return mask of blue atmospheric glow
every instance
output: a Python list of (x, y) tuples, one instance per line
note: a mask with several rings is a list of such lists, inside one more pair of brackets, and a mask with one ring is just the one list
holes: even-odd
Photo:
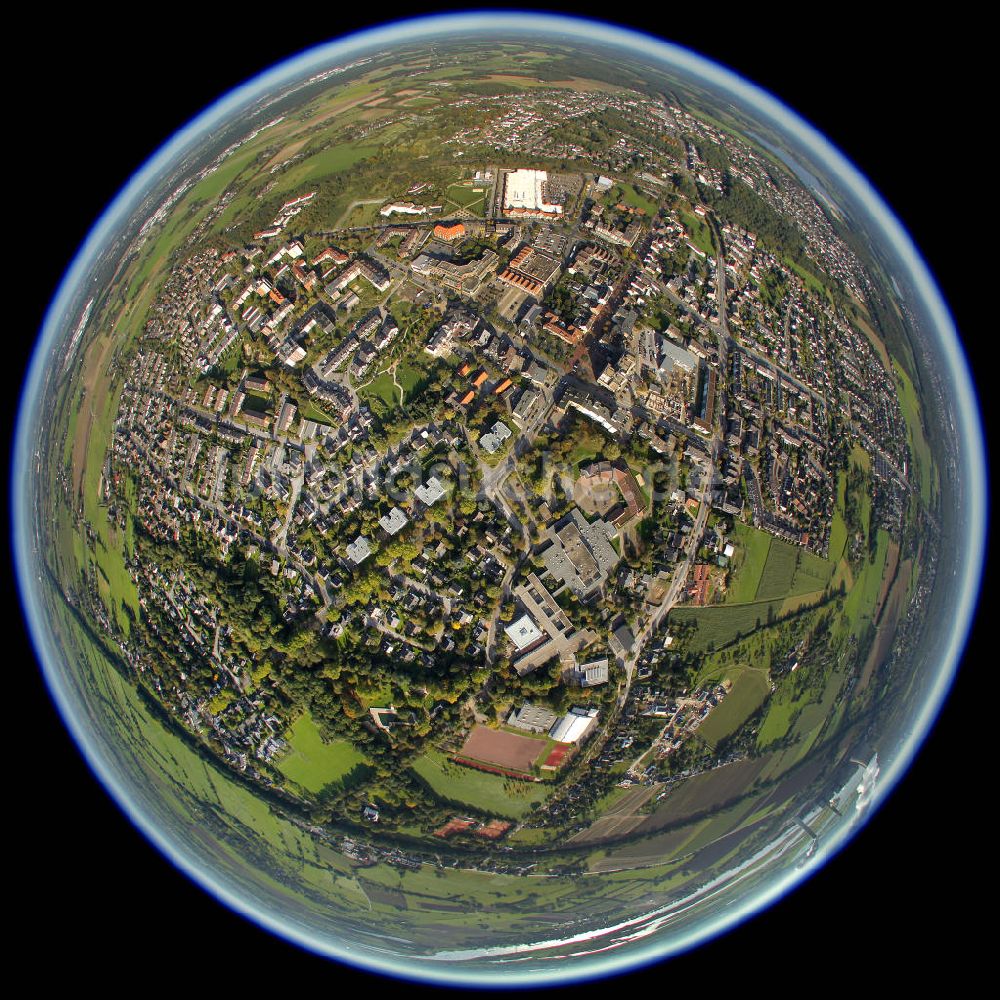
[(952, 583), (956, 612), (934, 684), (904, 742), (885, 763), (872, 803), (874, 809), (901, 777), (937, 715), (953, 679), (975, 607), (983, 560), (987, 506), (985, 450), (974, 389), (954, 324), (931, 275), (905, 230), (865, 178), (822, 136), (771, 95), (729, 71), (685, 49), (643, 34), (602, 23), (534, 13), (475, 12), (397, 22), (313, 48), (275, 67), (230, 92), (172, 137), (132, 178), (100, 218), (70, 266), (47, 313), (21, 397), (12, 472), (13, 538), (22, 600), (49, 688), (65, 721), (94, 771), (132, 821), (179, 869), (239, 913), (303, 947), (367, 969), (405, 978), (460, 985), (518, 986), (572, 981), (613, 974), (689, 949), (776, 901), (839, 849), (864, 821), (841, 825), (804, 868), (787, 865), (783, 873), (747, 894), (708, 924), (676, 937), (662, 931), (650, 935), (643, 946), (523, 968), (510, 964), (472, 968), (455, 961), (405, 959), (322, 937), (256, 905), (196, 862), (186, 847), (163, 831), (142, 811), (78, 713), (63, 664), (45, 619), (40, 593), (32, 517), (33, 448), (41, 418), (43, 381), (49, 359), (62, 344), (86, 296), (83, 286), (103, 249), (125, 223), (145, 193), (179, 157), (256, 100), (371, 49), (458, 33), (486, 31), (529, 32), (542, 39), (552, 35), (615, 46), (727, 93), (795, 141), (867, 214), (872, 235), (894, 250), (935, 330), (958, 419), (964, 509), (963, 567)]

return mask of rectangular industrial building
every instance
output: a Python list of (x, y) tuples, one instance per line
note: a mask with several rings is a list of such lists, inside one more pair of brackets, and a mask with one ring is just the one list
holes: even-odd
[(512, 710), (506, 723), (510, 726), (536, 733), (548, 732), (558, 719), (557, 715), (549, 709), (528, 703), (524, 703), (519, 709)]
[(503, 206), (510, 214), (539, 215), (562, 215), (562, 206), (545, 202), (543, 187), (547, 180), (547, 172), (542, 170), (526, 169), (521, 168), (507, 173), (504, 179), (504, 191)]

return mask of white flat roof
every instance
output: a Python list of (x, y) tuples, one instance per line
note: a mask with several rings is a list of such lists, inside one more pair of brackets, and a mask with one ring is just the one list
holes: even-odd
[(513, 642), (518, 651), (525, 649), (539, 639), (543, 634), (529, 615), (526, 614), (505, 628), (505, 633)]
[(403, 528), (407, 523), (407, 518), (400, 508), (394, 507), (388, 515), (383, 515), (379, 520), (379, 524), (388, 534), (393, 535)]
[(427, 506), (431, 506), (445, 495), (445, 491), (440, 481), (435, 477), (430, 477), (425, 484), (415, 488), (414, 492), (418, 499)]
[(549, 737), (557, 742), (568, 743), (576, 743), (585, 736), (592, 726), (596, 724), (596, 716), (582, 715), (570, 712), (557, 722), (549, 732)]
[(545, 203), (541, 188), (547, 179), (547, 171), (521, 168), (507, 173), (505, 177), (504, 190), (504, 208), (518, 208), (558, 213), (562, 212), (561, 206)]
[(349, 558), (357, 565), (364, 561), (371, 553), (371, 549), (370, 544), (367, 539), (359, 535), (353, 542), (347, 545), (347, 553)]

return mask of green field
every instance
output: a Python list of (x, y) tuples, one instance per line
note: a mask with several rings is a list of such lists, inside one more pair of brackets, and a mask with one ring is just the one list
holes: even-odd
[(396, 374), (397, 380), (404, 392), (404, 399), (409, 400), (415, 395), (419, 393), (432, 378), (433, 371), (429, 372), (424, 368), (419, 367), (408, 360), (401, 360), (397, 368)]
[(330, 426), (335, 425), (338, 421), (321, 408), (310, 401), (300, 406), (299, 412), (300, 416), (303, 420), (310, 420), (316, 423), (326, 426)]
[(443, 799), (470, 806), (485, 812), (516, 819), (526, 814), (533, 803), (542, 801), (552, 789), (552, 785), (544, 782), (537, 783), (510, 779), (453, 763), (441, 752), (431, 751), (417, 759), (412, 769)]
[(734, 641), (777, 619), (781, 612), (784, 598), (775, 600), (701, 607), (684, 607), (676, 608), (670, 612), (670, 621), (677, 623), (695, 622), (696, 630), (686, 644), (692, 652), (702, 653), (717, 649)]
[(614, 197), (623, 203), (634, 208), (642, 210), (648, 217), (655, 217), (658, 212), (658, 205), (643, 195), (631, 184), (617, 186), (614, 192)]
[(255, 158), (260, 151), (252, 147), (241, 151), (233, 153), (222, 162), (219, 167), (192, 188), (189, 197), (194, 200), (204, 200), (215, 201), (222, 193)]
[(358, 387), (359, 396), (377, 397), (384, 401), (388, 407), (394, 408), (400, 405), (400, 394), (393, 381), (391, 374), (383, 372), (364, 385)]
[(333, 783), (340, 782), (356, 768), (366, 764), (366, 758), (344, 739), (329, 743), (323, 742), (316, 724), (308, 712), (295, 721), (287, 737), (291, 752), (277, 762), (278, 769), (288, 778), (309, 791), (314, 793)]
[(698, 735), (714, 749), (720, 741), (733, 734), (768, 698), (770, 691), (770, 685), (766, 671), (755, 669), (747, 669), (740, 674), (732, 689), (723, 701), (716, 706), (697, 730)]
[(761, 577), (756, 597), (759, 600), (769, 600), (787, 595), (795, 572), (798, 552), (797, 547), (776, 538), (772, 541)]
[(844, 606), (843, 623), (845, 628), (858, 637), (862, 636), (871, 623), (880, 590), (891, 538), (884, 529), (879, 529), (877, 535), (877, 545), (874, 559), (871, 563), (866, 560), (861, 571), (855, 578), (854, 585), (848, 592)]
[(929, 506), (937, 495), (938, 487), (936, 468), (933, 464), (929, 445), (926, 439), (921, 418), (920, 404), (913, 383), (899, 364), (894, 361), (893, 366), (896, 379), (900, 406), (907, 425), (908, 437), (915, 470), (908, 470), (911, 481), (916, 473), (921, 499), (925, 506)]
[(371, 156), (378, 151), (379, 147), (372, 145), (364, 145), (347, 142), (334, 145), (308, 156), (280, 175), (272, 193), (283, 193), (297, 187), (349, 169), (359, 162)]
[(793, 575), (788, 593), (789, 597), (823, 590), (828, 586), (834, 570), (835, 565), (832, 561), (818, 556), (804, 549), (799, 549), (797, 557), (795, 571)]
[(484, 205), (484, 192), (464, 185), (459, 184), (448, 187), (445, 197), (460, 208), (474, 212), (479, 215), (483, 215)]
[(683, 211), (679, 211), (680, 218), (689, 234), (691, 244), (701, 250), (707, 255), (714, 255), (715, 249), (711, 230), (707, 223), (694, 214)]
[(760, 750), (788, 735), (792, 736), (799, 758), (806, 753), (828, 721), (832, 732), (836, 728), (833, 719), (835, 703), (847, 674), (837, 670), (830, 670), (822, 678), (818, 687), (808, 687), (796, 696), (793, 686), (787, 678), (771, 698), (765, 715), (758, 730), (757, 745)]
[(848, 531), (844, 516), (846, 488), (846, 473), (841, 472), (838, 477), (838, 486), (837, 499), (831, 525), (828, 550), (828, 559), (835, 564), (842, 558), (846, 546)]
[(728, 604), (753, 602), (756, 598), (760, 581), (773, 539), (772, 535), (738, 521), (734, 529), (733, 543), (736, 549), (733, 559), (729, 587), (724, 601)]
[(775, 537), (771, 543), (756, 594), (756, 601), (773, 600), (783, 596), (790, 597), (825, 590), (833, 573), (834, 563)]
[(413, 96), (397, 102), (399, 105), (410, 109), (424, 109), (437, 106), (441, 103), (435, 98), (424, 96)]
[(787, 256), (785, 256), (782, 261), (786, 266), (802, 279), (808, 291), (812, 291), (825, 296), (830, 296), (828, 290), (824, 283), (815, 275)]

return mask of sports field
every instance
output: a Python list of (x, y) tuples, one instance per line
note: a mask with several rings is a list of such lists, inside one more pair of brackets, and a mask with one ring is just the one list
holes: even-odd
[(547, 741), (527, 736), (523, 736), (478, 725), (473, 728), (462, 747), (459, 755), (481, 762), (512, 770), (529, 773), (532, 765), (547, 746)]

